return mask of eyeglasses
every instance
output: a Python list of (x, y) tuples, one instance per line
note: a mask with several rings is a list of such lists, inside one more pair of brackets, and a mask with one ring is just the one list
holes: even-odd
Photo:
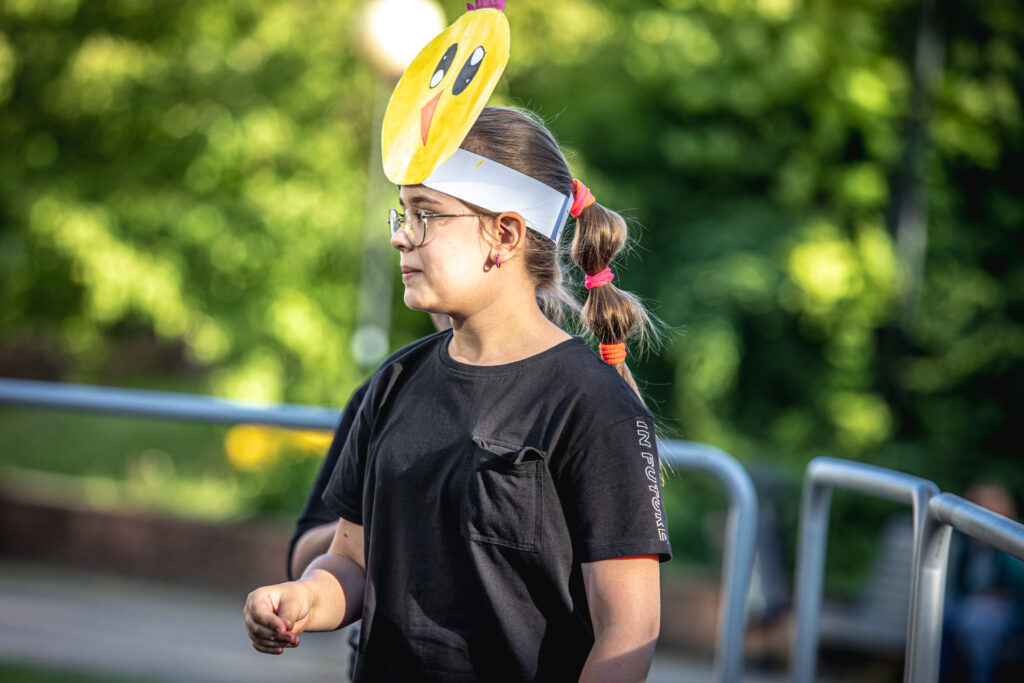
[(477, 213), (449, 214), (427, 213), (417, 208), (412, 208), (407, 214), (399, 213), (396, 208), (389, 209), (388, 222), (392, 237), (402, 228), (414, 246), (420, 246), (424, 243), (427, 231), (428, 220), (440, 218), (480, 216), (485, 216), (486, 214)]

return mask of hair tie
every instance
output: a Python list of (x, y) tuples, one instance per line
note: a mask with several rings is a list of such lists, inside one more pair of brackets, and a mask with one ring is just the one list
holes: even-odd
[(614, 275), (609, 267), (606, 267), (605, 269), (593, 275), (586, 275), (584, 283), (587, 290), (597, 287), (599, 287), (612, 282)]
[(602, 360), (611, 365), (616, 365), (624, 362), (626, 358), (626, 347), (624, 343), (619, 343), (615, 344), (599, 344), (599, 349)]
[(467, 11), (471, 11), (480, 10), (488, 8), (493, 8), (503, 12), (505, 11), (506, 0), (479, 0), (475, 5), (472, 3), (466, 3)]
[(582, 182), (577, 179), (573, 179), (572, 184), (574, 199), (573, 203), (570, 209), (570, 215), (575, 218), (579, 216), (583, 209), (594, 203), (596, 199), (590, 191)]

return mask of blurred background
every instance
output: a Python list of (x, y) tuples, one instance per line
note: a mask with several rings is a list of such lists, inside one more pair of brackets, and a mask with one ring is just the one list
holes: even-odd
[[(631, 362), (665, 435), (717, 445), (750, 467), (771, 518), (783, 577), (792, 569), (800, 475), (811, 456), (832, 455), (907, 471), (959, 493), (979, 479), (1001, 482), (1019, 500), (1024, 489), (1024, 464), (1016, 432), (1024, 417), (1024, 6), (1016, 0), (611, 0), (509, 0), (513, 53), (492, 103), (529, 107), (544, 118), (599, 201), (630, 216), (637, 244), (615, 270), (623, 288), (641, 294), (671, 329), (662, 348)], [(402, 60), (464, 11), (463, 3), (247, 0), (157, 2), (150, 0), (5, 0), (0, 3), (0, 376), (188, 392), (240, 399), (341, 406), (385, 354), (433, 330), (426, 315), (404, 309), (384, 213), (398, 198), (379, 171), (379, 121)], [(1, 406), (0, 487), (46, 506), (200, 524), (202, 529), (258, 530), (281, 549), (319, 465), (330, 435), (245, 426), (211, 426)], [(683, 594), (716, 580), (725, 494), (699, 476), (675, 474), (666, 482), (666, 504), (676, 557), (664, 570)], [(895, 508), (836, 493), (827, 574), (829, 595), (856, 600), (876, 558), (880, 528)], [(85, 549), (77, 560), (115, 571)], [(785, 649), (765, 647), (769, 665)], [(210, 585), (233, 585), (211, 573)]]

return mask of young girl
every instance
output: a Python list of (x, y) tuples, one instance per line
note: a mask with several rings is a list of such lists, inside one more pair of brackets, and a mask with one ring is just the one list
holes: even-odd
[[(257, 589), (249, 595), (244, 611), (248, 632), (257, 650), (275, 655), (297, 645), (304, 630), (329, 630), (363, 619), (355, 681), (642, 681), (646, 677), (659, 627), (659, 562), (671, 557), (661, 502), (653, 419), (639, 398), (626, 364), (623, 342), (650, 327), (647, 315), (637, 300), (614, 287), (608, 266), (628, 236), (623, 218), (597, 204), (584, 185), (573, 179), (555, 141), (543, 126), (514, 109), (486, 108), (450, 163), (419, 185), (400, 186), (403, 214), (391, 212), (392, 246), (399, 251), (405, 302), (410, 308), (450, 315), (454, 328), (416, 341), (390, 357), (374, 375), (322, 499), (341, 518), (329, 553), (313, 561), (300, 580)], [(538, 182), (564, 196), (576, 223), (571, 257), (585, 273), (588, 296), (580, 314), (584, 325), (601, 344), (601, 359), (578, 337), (570, 336), (556, 324), (573, 297), (562, 287), (557, 241), (562, 221), (542, 225), (544, 214), (512, 189)], [(474, 169), (486, 164), (501, 164), (509, 181), (509, 205), (484, 207), (446, 193), (464, 180), (452, 164)]]

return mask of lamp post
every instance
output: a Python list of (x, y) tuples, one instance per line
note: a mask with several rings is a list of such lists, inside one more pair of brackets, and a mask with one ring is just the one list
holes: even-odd
[(381, 158), (380, 130), (390, 94), (397, 80), (422, 47), (443, 29), (446, 23), (442, 10), (434, 0), (376, 0), (365, 6), (357, 23), (356, 44), (360, 52), (375, 68), (378, 74), (373, 91), (370, 144), (367, 172), (363, 245), (357, 294), (356, 329), (352, 339), (352, 353), (357, 363), (365, 370), (373, 369), (386, 357), (390, 349), (391, 304), (395, 269), (392, 249), (385, 238), (385, 214), (391, 187), (383, 173)]

